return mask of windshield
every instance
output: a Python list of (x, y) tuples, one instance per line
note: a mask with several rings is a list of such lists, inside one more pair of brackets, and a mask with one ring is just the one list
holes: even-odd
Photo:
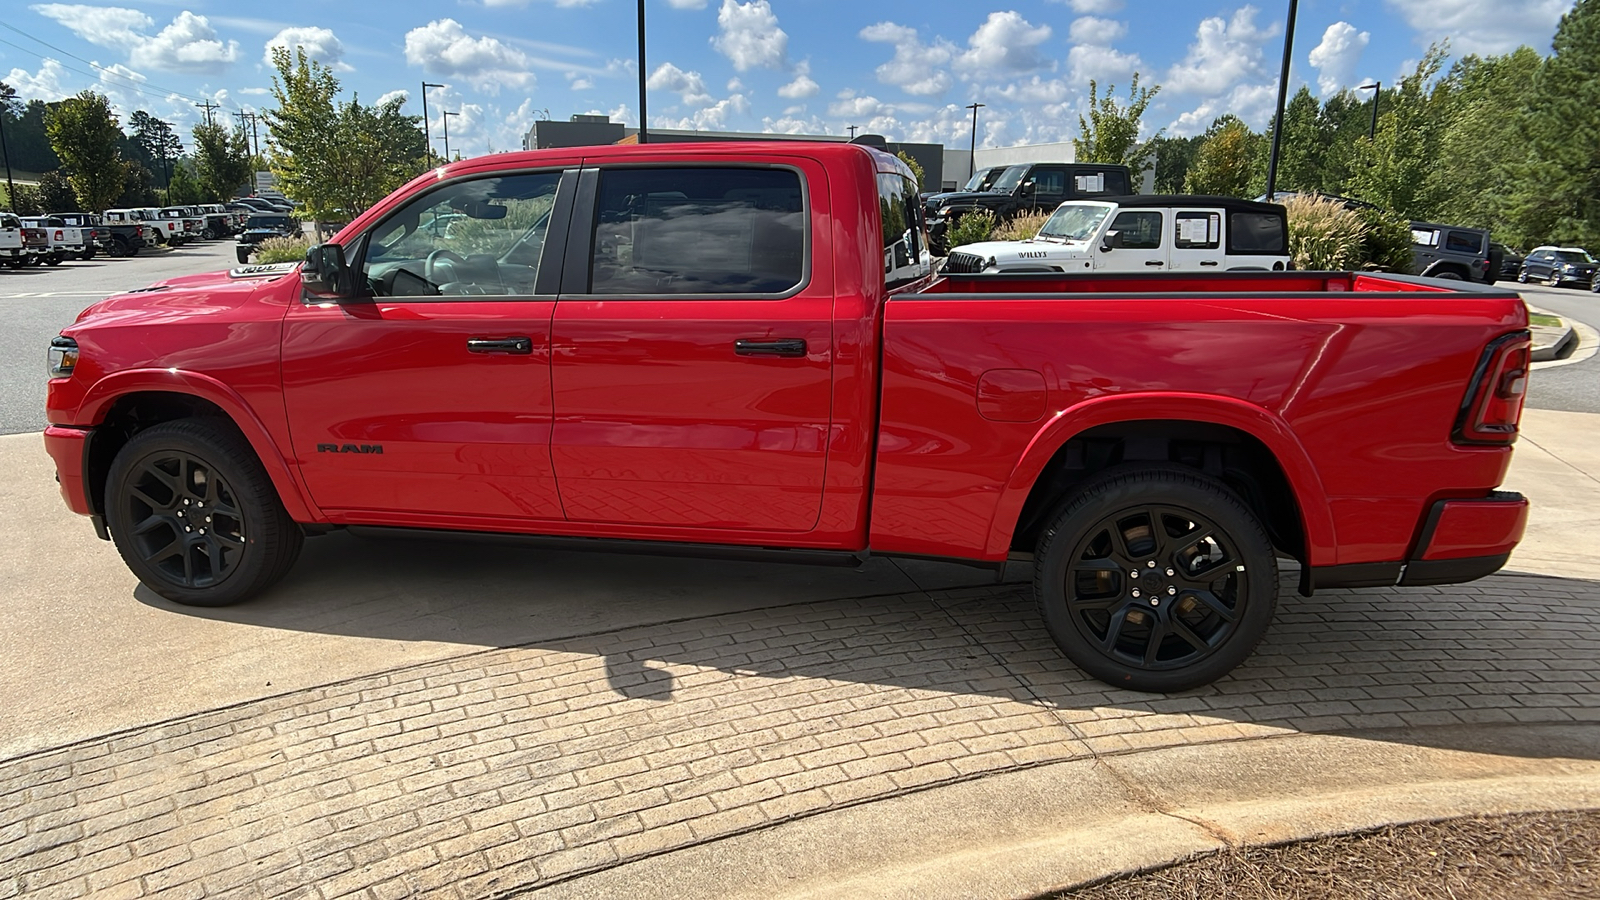
[(1560, 261), (1570, 263), (1590, 263), (1596, 261), (1586, 251), (1578, 250), (1570, 251), (1564, 250), (1556, 252), (1556, 256)]
[(1095, 204), (1067, 203), (1058, 208), (1040, 229), (1038, 237), (1075, 242), (1087, 241), (1097, 232), (1101, 224), (1111, 212), (1111, 207)]
[(246, 222), (246, 228), (278, 228), (287, 225), (287, 217), (283, 216), (250, 216)]
[(992, 186), (990, 190), (1002, 193), (1010, 193), (1017, 187), (1031, 168), (1028, 164), (1007, 167)]
[(974, 173), (967, 183), (963, 186), (962, 190), (968, 192), (976, 192), (989, 190), (1003, 170), (999, 167), (987, 167)]

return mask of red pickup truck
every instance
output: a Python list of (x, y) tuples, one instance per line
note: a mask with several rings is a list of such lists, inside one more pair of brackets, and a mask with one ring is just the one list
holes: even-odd
[(1443, 584), (1497, 571), (1523, 533), (1527, 502), (1498, 490), (1517, 431), (1530, 357), (1525, 307), (1513, 291), (1395, 276), (1316, 272), (1124, 275), (936, 276), (909, 171), (892, 156), (856, 144), (772, 143), (599, 147), (506, 154), (455, 163), (412, 181), (297, 263), (173, 279), (95, 303), (52, 343), (46, 440), (69, 508), (89, 517), (151, 589), (181, 604), (226, 605), (261, 591), (291, 568), (304, 537), (337, 528), (515, 535), (554, 545), (854, 564), (869, 554), (963, 560), (993, 567), (1031, 558), (1044, 621), (1066, 656), (1114, 685), (1157, 691), (1184, 690), (1219, 678), (1247, 657), (1266, 631), (1279, 596), (1279, 557), (1300, 561), (1300, 588)]

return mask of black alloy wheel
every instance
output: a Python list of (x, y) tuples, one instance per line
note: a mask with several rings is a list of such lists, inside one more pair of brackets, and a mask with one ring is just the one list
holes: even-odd
[(1529, 276), (1526, 267), (1524, 267), (1519, 269), (1517, 276), (1517, 282), (1526, 284), (1529, 280)]
[(154, 426), (134, 436), (113, 461), (106, 492), (107, 520), (118, 552), (141, 581), (161, 596), (185, 605), (218, 606), (239, 602), (282, 578), (298, 555), (304, 535), (287, 514), (249, 444), (224, 420), (187, 419)]
[(1219, 679), (1247, 658), (1264, 635), (1272, 617), (1278, 593), (1276, 561), (1269, 538), (1253, 512), (1225, 484), (1175, 465), (1111, 469), (1087, 483), (1061, 510), (1041, 540), (1036, 559), (1035, 587), (1049, 631), (1068, 658), (1089, 674), (1113, 686), (1157, 692), (1187, 691)]
[(1551, 287), (1559, 287), (1561, 283), (1560, 271), (1558, 267), (1553, 266), (1547, 280), (1547, 285)]

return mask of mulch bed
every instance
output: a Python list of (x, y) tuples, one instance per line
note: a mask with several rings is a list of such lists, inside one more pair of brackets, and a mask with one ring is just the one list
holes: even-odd
[(1600, 897), (1600, 810), (1469, 818), (1401, 826), (1272, 847), (1239, 848), (1210, 854), (1147, 873), (1123, 877), (1054, 895), (1056, 900), (1386, 900), (1566, 900)]

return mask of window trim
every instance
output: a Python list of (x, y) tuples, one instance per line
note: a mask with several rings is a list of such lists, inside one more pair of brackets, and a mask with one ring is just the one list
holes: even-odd
[[(1162, 250), (1166, 246), (1165, 237), (1166, 216), (1161, 209), (1119, 208), (1116, 216), (1108, 227), (1107, 231), (1116, 231), (1122, 236), (1119, 240), (1118, 249), (1150, 251)], [(1138, 245), (1128, 245), (1124, 231), (1117, 227), (1117, 220), (1126, 215), (1154, 216), (1159, 221), (1155, 230), (1156, 244), (1152, 246), (1142, 244)]]
[[(603, 301), (653, 301), (668, 300), (684, 302), (735, 300), (779, 301), (799, 295), (810, 287), (814, 276), (814, 249), (813, 234), (815, 219), (809, 181), (803, 168), (798, 164), (741, 162), (629, 162), (585, 164), (579, 174), (577, 198), (568, 229), (566, 261), (561, 282), (561, 298)], [(802, 212), (804, 217), (801, 278), (795, 286), (780, 293), (713, 293), (709, 294), (653, 293), (598, 294), (592, 292), (593, 241), (598, 213), (598, 195), (601, 176), (606, 171), (635, 169), (714, 170), (741, 169), (790, 171), (795, 175), (800, 184)]]
[[(346, 265), (360, 274), (361, 288), (365, 290), (366, 254), (371, 245), (370, 236), (415, 202), (449, 187), (483, 179), (548, 174), (558, 175), (555, 197), (535, 279), (535, 292), (531, 294), (483, 294), (413, 295), (386, 297), (365, 293), (341, 301), (347, 303), (388, 301), (410, 303), (514, 302), (553, 302), (556, 294), (544, 290), (550, 280), (557, 280), (564, 255), (567, 229), (558, 217), (571, 214), (571, 196), (574, 192), (576, 167), (565, 166), (557, 168), (543, 167), (471, 172), (440, 182), (408, 198), (342, 246), (346, 249)], [(326, 304), (327, 300), (306, 295), (302, 301), (310, 305)], [(353, 247), (357, 249), (356, 255), (347, 252)], [(563, 209), (564, 196), (568, 205)]]

